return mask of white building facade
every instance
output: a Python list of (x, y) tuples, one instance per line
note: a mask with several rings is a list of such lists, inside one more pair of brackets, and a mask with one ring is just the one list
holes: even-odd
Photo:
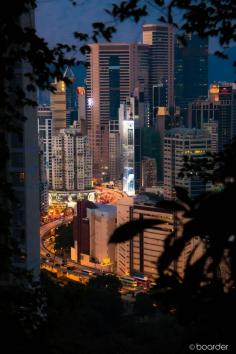
[(62, 129), (58, 135), (53, 137), (53, 147), (52, 170), (53, 170), (52, 177), (52, 186), (54, 190), (60, 190), (73, 191), (90, 189), (92, 186), (92, 158), (88, 142), (88, 137), (81, 134), (80, 129), (75, 125), (66, 129)]

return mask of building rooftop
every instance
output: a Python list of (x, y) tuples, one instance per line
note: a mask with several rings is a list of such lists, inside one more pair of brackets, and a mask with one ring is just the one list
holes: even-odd
[(116, 213), (117, 209), (117, 207), (113, 205), (99, 203), (95, 203), (96, 206), (98, 211), (109, 213)]
[(165, 132), (165, 136), (178, 136), (180, 135), (186, 137), (190, 136), (193, 137), (197, 136), (200, 137), (210, 137), (210, 133), (207, 131), (202, 129), (190, 128), (173, 128)]

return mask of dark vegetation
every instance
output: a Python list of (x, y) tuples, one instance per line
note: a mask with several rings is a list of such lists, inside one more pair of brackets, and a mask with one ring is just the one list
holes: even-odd
[(57, 228), (56, 232), (54, 248), (56, 254), (60, 256), (62, 256), (66, 254), (70, 255), (70, 251), (71, 247), (73, 247), (74, 244), (73, 239), (73, 223), (69, 223), (67, 224), (63, 224)]

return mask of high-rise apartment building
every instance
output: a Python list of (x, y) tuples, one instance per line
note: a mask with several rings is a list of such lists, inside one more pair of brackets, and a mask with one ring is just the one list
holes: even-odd
[(53, 187), (52, 186), (52, 113), (49, 106), (38, 106), (37, 110), (38, 126), (38, 134), (39, 142), (40, 146), (42, 144), (44, 163), (45, 168), (46, 172), (46, 176), (49, 188)]
[(88, 137), (81, 134), (80, 130), (76, 124), (75, 124), (69, 128), (61, 130), (59, 134), (53, 137), (53, 145), (52, 168), (52, 186), (54, 190), (60, 190), (73, 191), (90, 189), (92, 185), (92, 159), (88, 139)]
[[(149, 46), (132, 44), (127, 44), (112, 43), (108, 44), (94, 44), (90, 45), (91, 51), (88, 58), (90, 65), (87, 71), (87, 123), (88, 133), (92, 149), (93, 159), (93, 176), (105, 180), (109, 179), (110, 176), (109, 165), (109, 121), (118, 121), (118, 111), (121, 103), (134, 92), (135, 87), (139, 84), (148, 87), (148, 56)], [(145, 114), (148, 114), (148, 89), (141, 95), (145, 105)], [(110, 126), (113, 130), (113, 126), (111, 123)]]
[(150, 73), (149, 92), (149, 96), (151, 99), (151, 113), (150, 120), (147, 125), (148, 126), (153, 125), (154, 116), (156, 111), (159, 106), (163, 106), (168, 108), (174, 106), (174, 31), (172, 26), (170, 25), (145, 24), (143, 27), (143, 43), (150, 46)]
[(197, 34), (189, 34), (187, 37), (187, 46), (183, 46), (177, 38), (175, 42), (175, 70), (174, 74), (175, 80), (174, 84), (175, 92), (175, 104), (180, 107), (182, 120), (186, 128), (187, 126), (187, 118), (188, 104), (194, 100), (200, 98), (207, 98), (208, 86), (208, 38), (201, 39)]
[(188, 118), (189, 124), (191, 127), (212, 129), (213, 138), (215, 142), (214, 152), (217, 146), (219, 151), (222, 151), (225, 145), (230, 143), (231, 139), (236, 135), (236, 83), (218, 83), (210, 85), (208, 99), (199, 99), (189, 104)]
[(208, 187), (206, 183), (196, 177), (191, 178), (189, 177), (183, 177), (179, 175), (184, 163), (184, 156), (197, 158), (200, 159), (205, 157), (207, 152), (211, 151), (211, 136), (207, 130), (180, 128), (176, 128), (166, 131), (164, 139), (164, 194), (166, 199), (175, 199), (175, 186), (179, 186), (185, 188), (188, 192), (190, 197), (194, 198), (206, 191), (207, 187)]

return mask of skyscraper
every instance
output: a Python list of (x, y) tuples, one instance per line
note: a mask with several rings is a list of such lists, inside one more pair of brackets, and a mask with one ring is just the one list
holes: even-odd
[(219, 83), (210, 85), (208, 99), (199, 99), (189, 104), (188, 118), (189, 126), (195, 128), (201, 128), (211, 129), (212, 131), (215, 146), (214, 151), (216, 151), (216, 146), (219, 151), (222, 151), (225, 145), (230, 143), (231, 139), (236, 135), (236, 85), (233, 83)]
[(175, 70), (174, 74), (175, 78), (174, 84), (175, 88), (175, 104), (180, 107), (183, 124), (187, 127), (187, 112), (189, 103), (198, 98), (207, 98), (208, 86), (208, 38), (203, 39), (195, 34), (189, 34), (187, 38), (187, 46), (183, 46), (177, 38), (175, 42)]
[(82, 135), (78, 127), (75, 122), (70, 128), (62, 129), (59, 134), (53, 137), (53, 146), (52, 169), (52, 186), (54, 190), (64, 190), (68, 191), (85, 190), (91, 188), (92, 184), (92, 161), (90, 149), (87, 136)]
[(75, 77), (71, 69), (67, 67), (63, 75), (67, 80), (67, 82), (61, 81), (55, 81), (52, 85), (56, 91), (50, 95), (50, 99), (52, 114), (53, 124), (52, 129), (53, 127), (53, 135), (57, 135), (59, 133), (60, 129), (64, 129), (72, 125), (74, 121), (78, 121), (77, 101), (77, 97), (75, 83)]
[(50, 104), (52, 112), (52, 129), (53, 135), (57, 135), (59, 133), (60, 129), (65, 129), (66, 127), (66, 89), (65, 82), (63, 81), (58, 81), (60, 82), (55, 82), (53, 85), (56, 91), (55, 92), (50, 94)]
[(149, 95), (151, 99), (151, 116), (148, 125), (153, 125), (153, 121), (156, 111), (159, 106), (163, 106), (168, 108), (174, 106), (174, 34), (173, 27), (170, 25), (145, 24), (147, 25), (143, 25), (143, 43), (150, 45), (150, 72)]
[(206, 156), (206, 153), (211, 150), (211, 137), (208, 131), (198, 129), (178, 128), (174, 128), (165, 132), (164, 143), (164, 196), (168, 199), (175, 199), (175, 186), (179, 186), (184, 188), (187, 190), (190, 197), (194, 198), (206, 191), (207, 187), (206, 183), (200, 179), (194, 176), (193, 178), (187, 177), (183, 177), (179, 175), (184, 163), (184, 156), (192, 157), (200, 159)]
[[(93, 172), (94, 176), (105, 180), (109, 178), (109, 121), (118, 121), (118, 110), (122, 102), (133, 93), (137, 83), (142, 84), (148, 80), (148, 46), (131, 44), (109, 43), (111, 44), (92, 44), (90, 53), (88, 59), (90, 65), (87, 71), (87, 116), (88, 132), (93, 154)], [(148, 101), (147, 92), (143, 96), (143, 101)], [(148, 114), (148, 107), (145, 112)]]
[(44, 163), (45, 168), (46, 172), (46, 176), (49, 188), (53, 187), (52, 186), (52, 113), (49, 106), (38, 106), (37, 110), (38, 126), (38, 131), (39, 143), (42, 144)]

